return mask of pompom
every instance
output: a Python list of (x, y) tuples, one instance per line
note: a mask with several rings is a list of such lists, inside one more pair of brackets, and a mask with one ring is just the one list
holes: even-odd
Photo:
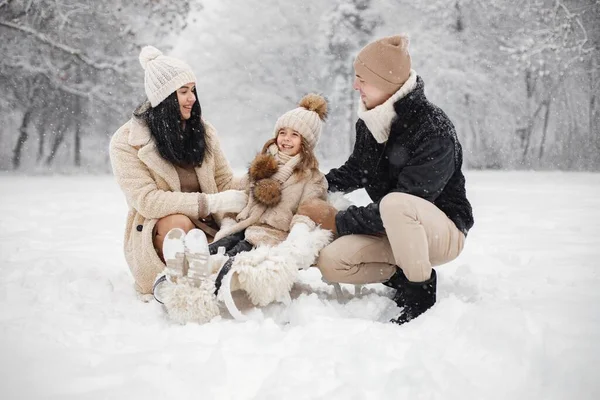
[(257, 181), (253, 187), (253, 194), (255, 199), (260, 203), (266, 206), (271, 207), (277, 205), (281, 200), (281, 184), (277, 181), (273, 179), (262, 179)]
[(257, 181), (263, 179), (268, 178), (275, 174), (278, 170), (278, 164), (276, 159), (272, 155), (268, 154), (258, 154), (255, 158), (251, 164), (249, 170), (249, 174), (252, 181)]
[(298, 106), (308, 109), (307, 110), (316, 112), (319, 116), (321, 120), (325, 120), (327, 116), (327, 102), (325, 98), (319, 95), (311, 93), (303, 97)]
[(145, 71), (148, 62), (153, 60), (162, 55), (164, 54), (159, 50), (152, 46), (146, 46), (142, 48), (142, 49), (139, 56), (139, 61)]

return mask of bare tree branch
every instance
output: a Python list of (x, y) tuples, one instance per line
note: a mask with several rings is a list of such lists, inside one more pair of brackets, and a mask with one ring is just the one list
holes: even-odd
[(50, 46), (63, 51), (77, 58), (87, 65), (98, 70), (111, 70), (117, 73), (123, 73), (127, 72), (123, 68), (116, 66), (119, 62), (109, 63), (98, 62), (91, 59), (81, 52), (83, 51), (56, 42), (49, 38), (44, 34), (28, 27), (19, 25), (8, 21), (4, 21), (0, 20), (0, 26), (2, 26), (22, 32), (32, 36), (38, 40)]

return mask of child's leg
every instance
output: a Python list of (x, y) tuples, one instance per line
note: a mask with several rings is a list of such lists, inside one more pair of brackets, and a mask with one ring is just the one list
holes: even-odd
[(242, 252), (246, 252), (252, 250), (254, 246), (249, 242), (246, 240), (241, 240), (232, 248), (225, 253), (227, 256), (232, 257)]
[(225, 237), (218, 240), (218, 241), (214, 242), (209, 245), (209, 251), (211, 255), (216, 254), (219, 247), (224, 247), (226, 251), (231, 249), (242, 240), (244, 239), (244, 231), (242, 231)]

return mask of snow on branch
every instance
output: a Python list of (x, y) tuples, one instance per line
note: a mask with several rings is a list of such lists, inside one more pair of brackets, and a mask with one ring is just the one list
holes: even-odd
[(19, 25), (8, 21), (0, 20), (0, 26), (2, 26), (22, 32), (32, 36), (41, 42), (55, 48), (63, 51), (77, 58), (87, 65), (98, 70), (111, 70), (120, 74), (126, 72), (123, 68), (116, 66), (115, 64), (109, 63), (98, 62), (91, 59), (84, 54), (83, 54), (81, 50), (73, 48), (57, 42), (49, 38), (44, 34), (28, 27)]

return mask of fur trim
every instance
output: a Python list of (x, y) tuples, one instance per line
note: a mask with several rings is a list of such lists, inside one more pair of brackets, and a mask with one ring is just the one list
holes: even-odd
[(309, 217), (305, 215), (298, 214), (294, 215), (290, 224), (291, 230), (295, 224), (301, 223), (307, 225), (311, 230), (316, 228), (317, 224)]
[(222, 220), (221, 222), (220, 229), (227, 229), (235, 225), (237, 222), (235, 219), (235, 214), (227, 214)]
[(310, 111), (316, 112), (319, 117), (322, 121), (326, 120), (328, 111), (327, 106), (327, 102), (325, 98), (319, 95), (311, 93), (303, 97), (298, 105)]
[(273, 302), (278, 302), (289, 303), (291, 300), (289, 293), (294, 283), (297, 279), (298, 271), (293, 266), (293, 264), (286, 264), (285, 259), (278, 257), (275, 253), (271, 254), (273, 249), (266, 246), (262, 246), (250, 252), (243, 252), (237, 255), (233, 264), (231, 273), (236, 273), (239, 282), (240, 288), (246, 292), (254, 305), (259, 306), (265, 306)]
[(277, 160), (272, 155), (268, 154), (258, 154), (252, 162), (249, 169), (249, 175), (252, 181), (258, 181), (262, 179), (268, 178), (275, 174), (279, 169)]
[(245, 239), (256, 247), (264, 245), (271, 246), (275, 246), (283, 242), (287, 237), (290, 228), (282, 230), (266, 224), (259, 224), (248, 227), (245, 231)]
[(165, 287), (161, 289), (161, 297), (170, 318), (174, 321), (183, 324), (190, 322), (202, 324), (207, 322), (219, 314), (219, 310), (216, 297), (214, 294), (214, 283), (208, 279), (202, 281), (200, 287), (193, 286), (186, 280), (179, 281), (178, 283), (172, 283), (168, 281), (164, 282)]
[(315, 261), (321, 249), (331, 242), (332, 238), (331, 232), (301, 223), (296, 223), (285, 241), (279, 245), (274, 247), (262, 246), (250, 252), (244, 252), (237, 255), (232, 265), (231, 273), (236, 273), (241, 290), (246, 291), (252, 303), (258, 306), (264, 306), (273, 302), (280, 302), (287, 303), (291, 301), (290, 291), (294, 283), (298, 278), (298, 270), (309, 268)]
[(318, 227), (314, 228), (309, 225), (301, 223), (296, 223), (292, 228), (286, 240), (282, 244), (277, 247), (282, 256), (288, 257), (294, 262), (297, 269), (307, 269), (314, 264), (321, 250), (333, 240), (333, 235), (331, 231), (322, 229)]
[(270, 178), (268, 179), (262, 179), (256, 182), (255, 183), (252, 189), (254, 197), (258, 202), (268, 207), (276, 206), (281, 200), (281, 184), (275, 180)]

